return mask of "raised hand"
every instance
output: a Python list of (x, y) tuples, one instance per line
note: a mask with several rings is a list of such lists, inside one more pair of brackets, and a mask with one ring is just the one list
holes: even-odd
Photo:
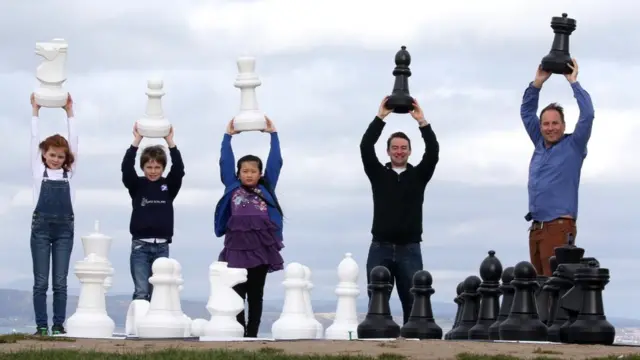
[(164, 137), (165, 140), (169, 148), (171, 148), (175, 147), (175, 144), (173, 139), (174, 137), (174, 129), (172, 125), (171, 127), (168, 135)]
[(391, 113), (392, 111), (391, 109), (387, 109), (385, 105), (388, 100), (389, 97), (387, 95), (382, 101), (379, 107), (379, 109), (377, 115), (380, 119), (383, 119)]
[(265, 115), (266, 127), (262, 132), (271, 133), (276, 132), (276, 129), (272, 121)]
[(534, 81), (534, 86), (538, 88), (542, 87), (543, 84), (548, 80), (552, 73), (547, 71), (543, 70), (541, 65), (539, 65), (537, 70), (536, 73)]
[(67, 117), (74, 117), (73, 100), (70, 93), (69, 95), (68, 93), (68, 98), (66, 104), (62, 107), (65, 111), (67, 113)]
[(36, 103), (34, 93), (31, 93), (30, 100), (30, 101), (32, 108), (32, 114), (33, 116), (37, 116), (39, 115), (39, 111), (41, 107), (41, 106)]
[(132, 132), (134, 136), (134, 139), (132, 143), (133, 146), (138, 147), (143, 138), (143, 136), (139, 133), (137, 128), (137, 124), (134, 124), (133, 130)]
[(564, 74), (565, 78), (571, 83), (573, 83), (577, 82), (578, 70), (579, 70), (577, 62), (575, 58), (573, 58), (571, 64), (567, 64), (570, 69), (572, 70), (572, 74)]
[(230, 135), (234, 135), (240, 133), (240, 131), (235, 130), (233, 122), (234, 122), (234, 119), (232, 119), (228, 124), (226, 131), (226, 133)]
[(410, 115), (417, 121), (419, 125), (423, 126), (427, 124), (423, 111), (416, 100), (414, 98), (413, 108), (414, 109), (410, 111)]

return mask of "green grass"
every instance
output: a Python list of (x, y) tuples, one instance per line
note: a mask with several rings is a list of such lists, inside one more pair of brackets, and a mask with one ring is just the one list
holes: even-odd
[(10, 334), (6, 334), (0, 335), (0, 344), (6, 344), (15, 343), (18, 341), (30, 340), (43, 341), (52, 341), (71, 342), (75, 342), (75, 339), (66, 337), (56, 336), (35, 336), (30, 334), (22, 333), (14, 333)]

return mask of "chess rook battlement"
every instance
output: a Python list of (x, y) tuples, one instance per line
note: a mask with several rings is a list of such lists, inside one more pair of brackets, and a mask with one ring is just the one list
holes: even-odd
[(240, 107), (240, 111), (234, 118), (234, 129), (238, 131), (260, 131), (266, 129), (266, 122), (264, 113), (259, 110), (256, 94), (256, 88), (262, 84), (262, 83), (255, 71), (256, 65), (256, 60), (252, 57), (241, 57), (237, 59), (237, 65), (238, 73), (234, 85), (235, 87), (240, 89), (241, 93)]
[(171, 125), (167, 118), (165, 118), (162, 103), (162, 97), (166, 94), (164, 90), (164, 82), (160, 79), (155, 78), (147, 80), (147, 91), (146, 89), (147, 101), (145, 115), (141, 118), (137, 120), (136, 124), (138, 132), (141, 136), (148, 138), (164, 138), (170, 133)]
[(35, 102), (42, 107), (53, 108), (58, 108), (62, 107), (67, 103), (68, 97), (68, 92), (63, 89), (63, 84), (66, 80), (66, 65), (68, 44), (64, 39), (56, 38), (48, 42), (37, 42), (35, 45), (35, 54), (42, 58), (42, 63), (36, 68), (36, 78), (40, 84), (38, 88), (34, 92)]

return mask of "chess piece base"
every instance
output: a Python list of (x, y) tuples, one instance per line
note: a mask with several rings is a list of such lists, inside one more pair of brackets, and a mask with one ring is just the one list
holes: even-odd
[(449, 335), (448, 340), (468, 340), (469, 338), (469, 330), (475, 325), (475, 321), (474, 323), (464, 323), (462, 322), (447, 335)]
[(572, 64), (572, 60), (569, 54), (562, 52), (557, 52), (553, 51), (542, 59), (541, 64), (543, 70), (555, 74), (570, 74), (574, 71), (567, 64)]
[(480, 319), (469, 331), (468, 335), (468, 339), (473, 340), (490, 340), (490, 326), (496, 322), (494, 320)]
[(442, 339), (443, 333), (442, 328), (435, 323), (434, 319), (430, 318), (409, 318), (408, 322), (402, 327), (400, 332), (400, 336), (404, 338), (419, 339)]
[(68, 92), (61, 89), (54, 89), (42, 87), (34, 91), (34, 98), (37, 105), (48, 108), (60, 108), (66, 105), (68, 98)]
[(413, 110), (413, 106), (414, 100), (411, 96), (408, 96), (400, 94), (393, 94), (389, 96), (389, 97), (385, 105), (386, 108), (390, 110), (394, 113), (400, 114), (404, 114), (408, 113)]
[(264, 114), (259, 111), (256, 110), (252, 111), (244, 111), (237, 115), (234, 119), (233, 126), (234, 124), (234, 130), (246, 132), (247, 131), (262, 131), (266, 129), (266, 122)]
[(353, 340), (358, 339), (357, 330), (358, 325), (355, 321), (354, 323), (336, 324), (335, 323), (328, 327), (325, 332), (325, 339), (332, 340)]
[(568, 327), (568, 343), (577, 344), (590, 344), (594, 345), (598, 344), (603, 345), (612, 345), (615, 338), (615, 329), (613, 325), (608, 322), (604, 316), (598, 316), (588, 315), (583, 319), (579, 318)]
[(398, 338), (400, 335), (400, 326), (396, 324), (392, 317), (388, 315), (371, 314), (366, 316), (365, 320), (357, 326), (357, 335), (359, 339), (392, 338)]
[(75, 312), (66, 322), (66, 328), (67, 332), (66, 336), (78, 338), (112, 338), (115, 327), (115, 323), (107, 314), (81, 313)]
[(536, 315), (528, 314), (516, 314), (512, 313), (505, 321), (501, 323), (499, 330), (500, 340), (525, 341), (547, 341), (548, 335), (548, 330), (546, 325), (539, 320)]
[(142, 136), (148, 138), (163, 138), (169, 135), (171, 128), (171, 124), (165, 119), (140, 119), (136, 122), (138, 133)]
[(242, 325), (238, 323), (234, 316), (230, 318), (227, 316), (212, 316), (210, 321), (204, 326), (202, 336), (216, 338), (243, 338), (244, 334), (244, 329)]

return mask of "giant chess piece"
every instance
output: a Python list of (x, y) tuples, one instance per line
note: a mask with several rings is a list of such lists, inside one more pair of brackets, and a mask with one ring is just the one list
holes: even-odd
[(338, 266), (338, 276), (339, 282), (335, 289), (335, 293), (338, 297), (336, 310), (333, 324), (326, 329), (325, 334), (325, 339), (344, 340), (357, 339), (357, 329), (358, 325), (356, 300), (360, 293), (357, 282), (358, 280), (359, 267), (353, 258), (351, 253), (346, 253), (343, 259)]
[(393, 319), (391, 315), (389, 303), (389, 294), (392, 288), (390, 271), (385, 266), (375, 266), (370, 273), (370, 282), (367, 287), (371, 292), (371, 297), (368, 312), (364, 320), (357, 326), (357, 335), (359, 339), (379, 339), (398, 338), (400, 334), (400, 327)]
[(558, 337), (561, 342), (568, 342), (568, 328), (577, 318), (582, 307), (583, 293), (581, 288), (576, 286), (574, 281), (576, 273), (578, 269), (587, 266), (582, 261), (585, 249), (575, 246), (575, 238), (571, 233), (567, 237), (567, 242), (562, 246), (555, 248), (554, 250), (558, 263), (557, 276), (563, 280), (562, 283), (561, 295), (558, 302), (558, 306), (566, 313), (567, 320), (558, 328)]
[(191, 330), (191, 320), (182, 310), (180, 293), (181, 293), (183, 287), (184, 281), (182, 277), (182, 268), (180, 264), (177, 260), (169, 258), (174, 264), (174, 271), (173, 276), (176, 282), (177, 286), (172, 288), (171, 301), (171, 308), (175, 317), (182, 323), (184, 331), (184, 337), (190, 336)]
[(307, 266), (303, 265), (304, 273), (305, 273), (306, 289), (304, 292), (305, 306), (309, 319), (315, 323), (316, 329), (316, 338), (320, 339), (323, 338), (324, 332), (324, 328), (322, 324), (316, 319), (311, 300), (311, 291), (313, 288), (313, 284), (311, 280), (311, 269)]
[(583, 299), (581, 309), (577, 319), (568, 328), (568, 342), (578, 344), (593, 344), (612, 345), (615, 338), (615, 329), (613, 325), (607, 321), (604, 311), (602, 292), (606, 284), (608, 284), (610, 278), (609, 269), (599, 267), (597, 261), (594, 260), (589, 263), (587, 267), (577, 269), (575, 276), (575, 286), (581, 287), (583, 294)]
[(457, 305), (457, 309), (453, 324), (451, 329), (445, 334), (444, 339), (449, 341), (451, 332), (458, 326), (460, 318), (462, 313), (464, 301), (461, 296), (464, 290), (464, 281), (457, 284), (456, 291), (456, 296), (453, 300), (456, 305)]
[(550, 53), (543, 58), (541, 62), (542, 69), (549, 72), (557, 74), (571, 74), (573, 70), (567, 65), (572, 63), (572, 61), (569, 50), (569, 37), (576, 28), (576, 19), (568, 18), (566, 13), (562, 13), (562, 17), (552, 17), (551, 26), (554, 32), (554, 38)]
[(495, 255), (495, 251), (492, 250), (488, 252), (489, 256), (481, 263), (479, 271), (482, 281), (478, 290), (481, 296), (480, 305), (480, 309), (477, 323), (469, 331), (469, 339), (476, 340), (490, 340), (489, 331), (490, 326), (496, 322), (500, 309), (499, 299), (501, 294), (500, 286), (499, 282), (503, 271), (502, 265), (500, 261)]
[(550, 277), (539, 275), (535, 278), (539, 285), (535, 293), (537, 307), (540, 320), (546, 325), (548, 324), (549, 312), (549, 291), (544, 290), (544, 286)]
[(540, 321), (536, 303), (535, 292), (538, 285), (536, 278), (537, 274), (535, 269), (531, 263), (523, 261), (516, 264), (514, 271), (514, 280), (510, 282), (515, 288), (515, 293), (510, 313), (507, 319), (501, 323), (499, 328), (500, 340), (535, 341), (547, 341), (547, 326)]
[(441, 339), (443, 334), (442, 328), (436, 324), (434, 319), (430, 297), (436, 292), (432, 287), (433, 280), (431, 274), (425, 270), (420, 270), (415, 273), (413, 277), (413, 286), (411, 290), (414, 300), (410, 316), (406, 324), (401, 328), (400, 335), (404, 338), (431, 339)]
[(111, 287), (114, 270), (108, 259), (109, 254), (112, 242), (112, 238), (100, 232), (100, 225), (98, 219), (94, 223), (94, 232), (81, 237), (85, 257), (89, 256), (89, 254), (93, 253), (100, 257), (110, 265), (110, 273), (105, 280), (104, 286), (105, 288), (105, 292)]
[(37, 42), (35, 46), (35, 54), (43, 58), (43, 62), (36, 68), (36, 79), (40, 82), (40, 86), (34, 92), (35, 102), (42, 107), (57, 108), (65, 106), (68, 100), (68, 92), (63, 89), (63, 84), (66, 80), (66, 61), (68, 48), (68, 44), (64, 39), (56, 38), (49, 42)]
[(310, 319), (305, 304), (304, 293), (306, 290), (307, 283), (305, 279), (305, 273), (303, 265), (296, 263), (289, 263), (284, 270), (284, 278), (283, 285), (285, 288), (285, 295), (282, 313), (278, 319), (273, 323), (271, 332), (274, 339), (279, 340), (316, 339), (317, 329), (315, 322)]
[(145, 115), (136, 121), (137, 131), (141, 136), (149, 138), (164, 138), (170, 133), (171, 125), (167, 119), (165, 118), (162, 103), (162, 98), (165, 94), (163, 88), (164, 84), (162, 80), (158, 79), (151, 79), (147, 81), (147, 89), (146, 94), (148, 97)]
[(395, 79), (393, 90), (385, 105), (386, 108), (393, 111), (394, 113), (403, 114), (407, 113), (413, 110), (414, 99), (410, 96), (408, 80), (411, 75), (411, 72), (409, 66), (411, 62), (411, 57), (405, 46), (401, 46), (401, 50), (396, 53), (395, 60), (396, 66), (393, 72)]
[(245, 309), (244, 301), (232, 287), (247, 281), (247, 269), (229, 268), (227, 262), (217, 262), (211, 263), (209, 271), (210, 294), (206, 307), (210, 314), (211, 318), (204, 327), (202, 331), (203, 336), (216, 339), (223, 338), (243, 338), (245, 332), (243, 327), (237, 320), (236, 316)]
[(260, 131), (266, 129), (266, 122), (264, 113), (259, 110), (258, 103), (256, 97), (256, 87), (260, 86), (262, 83), (255, 71), (255, 58), (251, 57), (240, 57), (237, 61), (238, 74), (235, 81), (234, 86), (241, 90), (240, 112), (234, 118), (233, 124), (236, 131)]
[(514, 267), (508, 267), (503, 270), (501, 280), (502, 283), (499, 288), (503, 296), (498, 316), (496, 320), (489, 328), (489, 340), (500, 340), (499, 328), (501, 323), (508, 318), (511, 311), (515, 290), (511, 282), (514, 278), (513, 271), (514, 273)]
[(565, 310), (559, 307), (560, 293), (564, 294), (572, 285), (571, 281), (558, 277), (558, 271), (557, 273), (558, 263), (555, 255), (549, 258), (551, 270), (553, 275), (546, 281), (543, 287), (543, 291), (546, 291), (549, 295), (549, 315), (546, 323), (548, 327), (548, 341), (553, 342), (560, 342), (559, 329), (568, 320), (568, 316)]
[(449, 340), (465, 340), (469, 338), (469, 330), (477, 323), (480, 303), (480, 294), (478, 293), (478, 289), (481, 283), (481, 279), (477, 276), (473, 275), (466, 278), (463, 285), (464, 291), (461, 296), (464, 300), (463, 308), (457, 327), (450, 332)]

